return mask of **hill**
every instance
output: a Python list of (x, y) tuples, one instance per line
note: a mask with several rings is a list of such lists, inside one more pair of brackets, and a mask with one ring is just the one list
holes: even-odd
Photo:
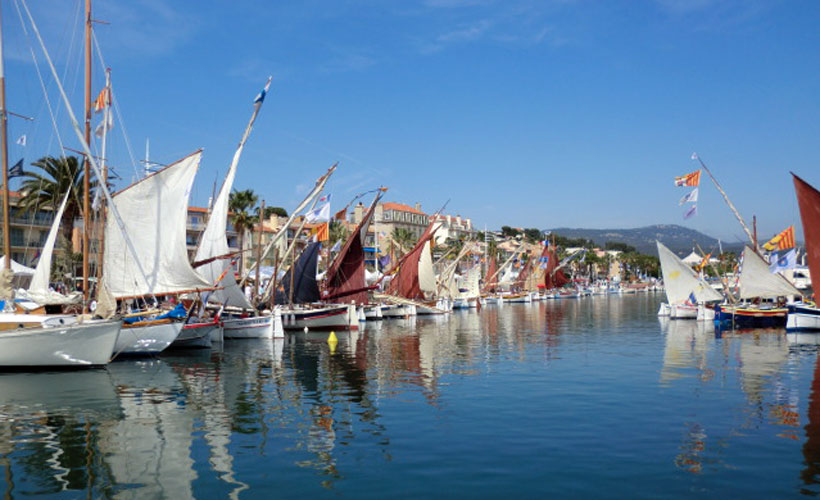
[[(666, 225), (662, 224), (630, 229), (594, 229), (572, 228), (558, 228), (550, 230), (559, 235), (570, 238), (583, 238), (591, 240), (597, 245), (603, 248), (607, 242), (618, 242), (625, 243), (634, 247), (640, 252), (646, 254), (657, 255), (656, 239), (678, 254), (686, 256), (697, 243), (705, 251), (718, 250), (718, 240), (695, 230), (677, 225)], [(724, 251), (738, 251), (742, 250), (742, 245), (738, 243), (728, 244), (724, 242), (723, 247)]]

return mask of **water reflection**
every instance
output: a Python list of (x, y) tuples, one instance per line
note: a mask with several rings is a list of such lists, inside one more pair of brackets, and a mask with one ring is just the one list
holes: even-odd
[[(551, 452), (579, 468), (592, 448), (622, 456), (655, 457), (635, 467), (663, 477), (671, 470), (682, 476), (725, 481), (728, 473), (749, 466), (749, 441), (766, 444), (766, 450), (802, 450), (803, 462), (792, 464), (792, 479), (799, 475), (804, 492), (820, 491), (820, 368), (815, 345), (797, 345), (779, 329), (716, 334), (708, 322), (657, 320), (655, 297), (604, 297), (485, 307), (481, 312), (459, 311), (451, 315), (366, 323), (360, 331), (337, 334), (338, 344), (329, 346), (326, 333), (296, 333), (283, 340), (226, 342), (222, 350), (178, 351), (151, 360), (115, 362), (105, 370), (66, 373), (0, 374), (0, 465), (6, 497), (30, 495), (74, 497), (84, 494), (104, 498), (193, 497), (244, 498), (285, 486), (296, 496), (367, 491), (382, 473), (386, 479), (429, 477), (448, 482), (455, 474), (466, 485), (465, 494), (480, 495), (484, 460), (492, 461), (514, 488), (548, 469)], [(504, 468), (497, 463), (520, 463), (521, 455), (509, 454), (517, 438), (533, 454), (522, 456), (538, 466), (534, 476), (521, 478), (521, 467)], [(444, 460), (443, 438), (451, 447), (464, 447), (457, 469)], [(625, 425), (630, 438), (621, 442), (611, 429)], [(595, 477), (599, 469), (580, 469), (584, 477)], [(613, 473), (625, 472), (612, 460)]]

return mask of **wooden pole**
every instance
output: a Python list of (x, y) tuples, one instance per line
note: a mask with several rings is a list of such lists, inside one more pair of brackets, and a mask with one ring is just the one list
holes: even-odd
[(259, 218), (259, 224), (258, 239), (256, 251), (256, 264), (255, 287), (255, 297), (259, 297), (260, 285), (260, 278), (261, 256), (262, 240), (264, 229), (265, 199), (263, 199), (261, 203)]
[[(104, 250), (104, 234), (105, 228), (106, 208), (105, 204), (101, 204), (98, 215), (97, 228), (97, 237), (98, 245), (96, 262), (97, 290), (97, 299), (99, 300), (103, 266)], [(101, 184), (107, 183), (108, 169), (106, 158), (106, 149), (109, 117), (111, 101), (111, 88), (110, 75), (111, 71), (109, 67), (106, 70), (106, 87), (105, 106), (103, 112), (103, 125), (104, 129), (102, 149), (102, 162), (103, 166)]]
[[(82, 244), (83, 260), (82, 264), (83, 278), (83, 313), (88, 313), (89, 286), (88, 288), (89, 264), (90, 199), (90, 160), (86, 157), (84, 162), (83, 203), (83, 213)], [(91, 115), (91, 31), (92, 27), (91, 10), (91, 0), (86, 0), (85, 5), (86, 22), (85, 29), (85, 143), (90, 145)]]
[(2, 150), (0, 154), (2, 164), (3, 204), (3, 248), (5, 257), (4, 266), (5, 270), (10, 270), (11, 266), (10, 233), (10, 218), (9, 197), (8, 174), (7, 112), (6, 107), (5, 82), (2, 40), (2, 27), (0, 27), (0, 132), (2, 144)]

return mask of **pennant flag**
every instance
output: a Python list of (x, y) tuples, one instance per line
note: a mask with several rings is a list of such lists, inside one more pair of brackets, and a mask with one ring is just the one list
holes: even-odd
[(344, 208), (338, 212), (334, 215), (334, 219), (340, 221), (345, 221), (346, 219), (346, 208)]
[(379, 257), (378, 262), (379, 260), (379, 265), (383, 268), (385, 268), (390, 264), (391, 260), (389, 255), (384, 255), (386, 256)]
[(688, 219), (692, 217), (693, 216), (697, 215), (697, 205), (693, 205), (684, 215), (684, 219)]
[(27, 140), (27, 136), (24, 134), (17, 139), (16, 144), (23, 146), (26, 146)]
[(694, 190), (683, 197), (681, 199), (679, 202), (679, 206), (681, 206), (689, 202), (696, 203), (698, 200), (698, 189), (700, 188), (695, 188)]
[(687, 304), (691, 305), (695, 305), (697, 304), (697, 300), (695, 295), (694, 292), (691, 292), (687, 300)]
[(261, 104), (264, 100), (269, 89), (271, 82), (271, 78), (269, 78), (269, 79), (262, 91), (258, 94), (254, 100), (254, 104)]
[(22, 157), (18, 162), (13, 165), (8, 171), (8, 178), (10, 179), (14, 177), (24, 176), (23, 164), (24, 160)]
[(102, 112), (104, 108), (109, 107), (111, 103), (110, 94), (110, 90), (108, 87), (104, 87), (99, 94), (94, 102), (94, 109), (95, 113)]
[(316, 241), (321, 242), (327, 241), (329, 238), (329, 223), (326, 223), (319, 226), (315, 229)]
[(701, 262), (698, 267), (698, 270), (702, 270), (706, 267), (709, 262), (709, 260), (711, 257), (711, 253), (709, 253), (704, 256)]
[(763, 248), (768, 251), (784, 250), (795, 247), (794, 225), (793, 224), (763, 245)]
[(326, 202), (330, 201), (331, 195), (332, 194), (328, 194), (323, 196), (319, 199), (319, 202)]
[(329, 203), (324, 205), (309, 212), (305, 215), (307, 222), (312, 223), (321, 222), (325, 222), (329, 221), (330, 215), (330, 207)]
[(696, 171), (679, 177), (675, 177), (675, 186), (692, 186), (696, 187), (699, 186), (699, 183), (701, 171), (700, 169)]
[(775, 254), (771, 256), (772, 258), (769, 267), (770, 271), (774, 273), (791, 269), (794, 269), (796, 265), (796, 249), (794, 248), (779, 256)]

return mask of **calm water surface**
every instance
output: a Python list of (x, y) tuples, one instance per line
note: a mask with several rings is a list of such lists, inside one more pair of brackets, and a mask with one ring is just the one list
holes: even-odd
[(711, 326), (688, 321), (660, 321), (655, 315), (661, 294), (486, 306), (481, 312), (457, 312), (449, 316), (371, 323), (358, 333), (341, 335), (334, 353), (320, 334), (298, 334), (281, 341), (235, 341), (218, 350), (173, 352), (155, 359), (116, 362), (103, 370), (64, 373), (0, 374), (0, 481), (6, 497), (182, 498), (359, 497), (375, 498), (543, 496), (661, 498), (743, 495), (761, 498), (820, 494), (820, 368), (812, 336), (793, 343), (781, 329), (716, 334)]

